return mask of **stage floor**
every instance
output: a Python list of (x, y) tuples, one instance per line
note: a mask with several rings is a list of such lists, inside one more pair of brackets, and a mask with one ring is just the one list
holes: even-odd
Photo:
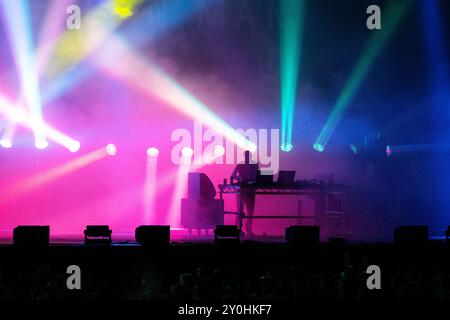
[[(171, 228), (171, 243), (214, 243), (214, 230), (211, 229), (207, 231), (203, 230), (199, 233), (195, 230), (191, 230), (190, 233), (188, 229), (180, 228)], [(79, 245), (84, 244), (84, 236), (82, 231), (78, 233), (57, 233), (50, 231), (50, 245)], [(283, 232), (279, 230), (274, 234), (269, 235), (265, 234), (256, 234), (250, 238), (244, 237), (240, 240), (244, 241), (248, 240), (265, 243), (285, 243), (285, 238)], [(134, 232), (114, 232), (113, 229), (112, 237), (113, 245), (137, 245)], [(379, 238), (362, 239), (353, 237), (346, 238), (349, 243), (389, 243), (393, 241), (393, 239)], [(13, 241), (13, 231), (4, 229), (0, 231), (0, 245), (10, 245)], [(434, 232), (430, 232), (429, 240), (440, 241), (445, 240), (445, 236), (442, 236), (443, 232), (439, 231)], [(321, 243), (327, 243), (329, 238), (322, 235), (321, 238)]]
[[(214, 230), (211, 229), (207, 232), (203, 229), (200, 234), (196, 229), (190, 233), (188, 229), (180, 228), (173, 228), (171, 231), (171, 243), (214, 243)], [(79, 245), (84, 244), (84, 235), (81, 233), (75, 233), (55, 234), (51, 233), (50, 238), (50, 245)], [(134, 233), (117, 233), (113, 232), (112, 237), (113, 245), (137, 245)], [(248, 240), (271, 243), (279, 243), (285, 241), (284, 236), (255, 235), (251, 239), (246, 237), (242, 238), (242, 240)], [(0, 245), (8, 245), (12, 244), (12, 230), (0, 230)]]

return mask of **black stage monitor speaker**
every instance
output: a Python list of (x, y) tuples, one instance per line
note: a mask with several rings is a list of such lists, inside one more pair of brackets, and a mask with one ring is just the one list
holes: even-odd
[(320, 226), (307, 226), (299, 225), (297, 226), (292, 226), (288, 227), (285, 231), (285, 237), (286, 241), (290, 244), (298, 244), (302, 245), (307, 244), (315, 244), (319, 243), (320, 239)]
[(182, 199), (181, 208), (181, 223), (182, 227), (190, 229), (212, 229), (217, 225), (223, 224), (223, 215), (224, 201), (212, 199), (213, 200), (203, 199)]
[(215, 242), (220, 244), (221, 243), (240, 243), (240, 235), (241, 233), (237, 226), (233, 225), (217, 225), (214, 231), (215, 237)]
[(394, 232), (394, 238), (396, 243), (403, 244), (424, 244), (428, 242), (428, 226), (401, 226), (396, 228)]
[(207, 175), (203, 173), (188, 173), (188, 199), (207, 199), (211, 200), (215, 198), (216, 194), (215, 188), (213, 184)]
[(153, 246), (157, 247), (168, 246), (170, 245), (170, 226), (139, 226), (135, 231), (135, 237), (137, 242), (144, 246)]
[(87, 226), (85, 231), (84, 229), (85, 240), (85, 244), (111, 244), (112, 242), (112, 230), (109, 229), (109, 226), (105, 225), (98, 225), (94, 226)]
[(32, 246), (36, 247), (43, 246), (48, 246), (50, 234), (50, 230), (49, 226), (17, 226), (13, 231), (13, 241), (14, 245), (21, 246)]

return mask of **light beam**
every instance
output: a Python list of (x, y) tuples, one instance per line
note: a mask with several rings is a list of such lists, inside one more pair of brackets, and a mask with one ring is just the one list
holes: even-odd
[(180, 226), (181, 220), (181, 200), (184, 196), (186, 192), (188, 174), (190, 170), (192, 162), (192, 156), (193, 152), (191, 148), (192, 153), (185, 152), (182, 156), (181, 159), (177, 174), (175, 186), (172, 195), (171, 205), (169, 210), (168, 223), (172, 228)]
[(144, 187), (143, 192), (143, 203), (144, 211), (143, 224), (150, 225), (157, 224), (156, 214), (155, 209), (155, 197), (157, 185), (157, 173), (158, 161), (159, 149), (152, 147), (147, 150), (147, 154), (146, 175)]
[[(29, 128), (32, 129), (36, 129), (36, 125), (37, 121), (33, 117), (28, 114), (22, 109), (15, 106), (5, 98), (0, 95), (0, 113), (4, 115), (11, 121)], [(70, 150), (79, 149), (80, 143), (77, 141), (69, 137), (48, 125), (43, 122), (39, 124), (39, 130), (43, 135), (47, 137), (51, 140), (65, 147)], [(37, 145), (37, 147), (40, 146), (42, 147), (44, 145)]]
[(331, 113), (321, 131), (314, 144), (314, 149), (318, 151), (324, 151), (325, 148), (336, 128), (340, 122), (344, 114), (362, 83), (369, 72), (376, 59), (398, 26), (400, 22), (405, 15), (411, 3), (409, 0), (403, 0), (401, 1), (392, 1), (386, 10), (383, 19), (382, 30), (372, 31), (372, 35), (360, 58), (357, 62), (338, 99), (333, 108)]
[(36, 60), (31, 21), (30, 10), (28, 1), (22, 0), (11, 1), (5, 0), (0, 2), (2, 6), (3, 19), (5, 24), (15, 63), (20, 78), (21, 86), (27, 108), (33, 117), (33, 124), (32, 129), (34, 133), (37, 147), (42, 147), (48, 144), (42, 131), (43, 118), (39, 83), (38, 70)]
[(16, 197), (21, 196), (54, 181), (70, 174), (87, 166), (104, 158), (108, 155), (105, 148), (101, 148), (60, 165), (37, 174), (18, 182), (2, 192), (0, 196), (0, 202), (6, 202)]
[(280, 0), (280, 67), (281, 117), (282, 151), (289, 152), (292, 150), (292, 142), (294, 118), (296, 102), (298, 81), (301, 56), (301, 48), (303, 35), (302, 24), (303, 26), (304, 7), (305, 5), (304, 0)]
[[(110, 37), (108, 50), (104, 50), (103, 53), (96, 56), (95, 63), (106, 71), (111, 75), (124, 81), (139, 90), (153, 97), (157, 98), (169, 106), (188, 116), (196, 121), (201, 121), (214, 131), (222, 135), (242, 149), (254, 152), (256, 149), (256, 145), (247, 139), (228, 124), (213, 112), (204, 104), (174, 80), (167, 75), (159, 68), (149, 63), (146, 59), (130, 48), (126, 44), (115, 37)], [(115, 63), (118, 60), (129, 62), (121, 67)]]

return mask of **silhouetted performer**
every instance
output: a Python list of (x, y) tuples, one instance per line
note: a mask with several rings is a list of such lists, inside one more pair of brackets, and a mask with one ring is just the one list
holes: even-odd
[[(242, 194), (242, 209), (241, 206), (241, 201), (239, 193), (236, 199), (238, 208), (240, 212), (244, 211), (244, 207), (247, 208), (245, 212), (246, 216), (252, 217), (254, 212), (255, 200), (255, 191), (254, 186), (256, 179), (258, 168), (258, 164), (250, 164), (250, 152), (245, 150), (245, 164), (238, 164), (231, 175), (231, 181), (236, 180), (240, 186), (245, 188)], [(246, 219), (246, 223), (245, 223), (247, 235), (250, 237), (253, 235), (252, 226), (252, 219)], [(236, 221), (239, 222), (239, 216), (238, 214)]]

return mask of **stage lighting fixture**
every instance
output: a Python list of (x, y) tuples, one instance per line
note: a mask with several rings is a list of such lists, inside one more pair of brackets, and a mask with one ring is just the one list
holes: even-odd
[(289, 143), (286, 143), (281, 146), (281, 150), (284, 152), (288, 152), (292, 151), (293, 147), (293, 145)]
[(44, 247), (48, 246), (49, 242), (50, 234), (50, 230), (49, 226), (19, 226), (13, 229), (13, 241), (14, 245), (19, 246)]
[(324, 151), (324, 147), (323, 145), (319, 143), (315, 143), (313, 146), (314, 150), (319, 151), (317, 152), (322, 152)]
[(80, 143), (78, 142), (73, 142), (68, 148), (70, 152), (75, 153), (79, 151), (80, 147)]
[(106, 151), (108, 155), (113, 156), (115, 156), (117, 153), (117, 147), (113, 144), (108, 144), (106, 147)]
[(450, 226), (448, 226), (446, 232), (445, 231), (445, 236), (446, 242), (448, 242), (450, 237)]
[(154, 158), (158, 157), (159, 153), (159, 150), (157, 148), (153, 147), (152, 147), (148, 149), (147, 148), (147, 153), (148, 157), (150, 157)]
[(183, 157), (187, 158), (191, 158), (194, 152), (191, 147), (186, 147), (182, 149), (182, 153), (181, 151)]
[(36, 139), (35, 144), (35, 148), (42, 150), (47, 148), (48, 146), (48, 141), (44, 139)]
[(111, 244), (112, 242), (112, 237), (111, 239), (112, 232), (107, 225), (99, 225), (95, 226), (87, 226), (85, 230), (84, 229), (85, 240), (85, 244)]
[(219, 158), (220, 157), (224, 155), (225, 153), (225, 148), (223, 146), (219, 145), (216, 145), (214, 149), (214, 153), (215, 157)]
[(136, 8), (139, 4), (143, 2), (143, 0), (113, 0), (113, 10), (115, 15), (117, 16), (121, 19), (126, 19), (134, 15)]
[(11, 148), (13, 144), (13, 140), (17, 129), (16, 123), (9, 121), (8, 120), (8, 124), (7, 124), (2, 136), (1, 135), (0, 142), (0, 146), (2, 146), (5, 148)]
[(8, 149), (12, 147), (12, 141), (9, 139), (8, 139), (5, 138), (0, 140), (0, 144), (3, 148), (7, 148)]
[(389, 146), (386, 146), (386, 156), (391, 157), (393, 152), (393, 151), (391, 147), (392, 146), (387, 145)]

